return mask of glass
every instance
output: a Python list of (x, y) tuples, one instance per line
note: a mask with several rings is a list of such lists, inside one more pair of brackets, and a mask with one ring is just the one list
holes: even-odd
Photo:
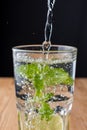
[(43, 46), (41, 45), (26, 45), (22, 46), (18, 46), (12, 48), (13, 52), (14, 74), (15, 86), (17, 102), (18, 116), (18, 120), (19, 130), (69, 130), (69, 119), (72, 108), (73, 99), (74, 87), (75, 76), (76, 64), (77, 50), (75, 47), (59, 45), (51, 45), (51, 47), (49, 51), (43, 51)]

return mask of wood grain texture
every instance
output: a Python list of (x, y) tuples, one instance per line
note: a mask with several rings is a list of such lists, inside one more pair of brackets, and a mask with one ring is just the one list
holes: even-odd
[[(17, 117), (16, 102), (15, 95), (14, 82), (13, 78), (0, 78), (0, 130), (18, 130), (17, 119)], [(77, 78), (75, 83), (75, 87), (74, 100), (73, 106), (71, 114), (70, 125), (70, 130), (87, 130), (87, 78)]]
[(0, 130), (17, 130), (17, 114), (16, 107), (15, 103), (16, 105), (15, 95), (14, 86), (14, 82), (12, 78), (0, 78)]

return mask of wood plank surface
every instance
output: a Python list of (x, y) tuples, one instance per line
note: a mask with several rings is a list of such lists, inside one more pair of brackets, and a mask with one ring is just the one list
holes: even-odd
[[(0, 130), (18, 130), (17, 119), (17, 117), (16, 102), (15, 95), (14, 82), (13, 78), (0, 78)], [(70, 125), (70, 130), (87, 130), (87, 78), (77, 78), (75, 83), (75, 87), (74, 100), (73, 106), (71, 114)]]

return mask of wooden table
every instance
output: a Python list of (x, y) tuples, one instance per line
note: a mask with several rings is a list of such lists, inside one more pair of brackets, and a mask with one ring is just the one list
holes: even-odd
[[(17, 127), (18, 129), (17, 121), (17, 117), (16, 102), (15, 97), (14, 82), (13, 78), (0, 78), (0, 130), (18, 130)], [(87, 130), (87, 78), (77, 78), (75, 83), (75, 87), (74, 100), (73, 107), (71, 115), (70, 126), (70, 130)]]

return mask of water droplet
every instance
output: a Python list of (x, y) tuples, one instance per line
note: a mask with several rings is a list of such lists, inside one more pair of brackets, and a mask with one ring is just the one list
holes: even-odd
[(49, 51), (51, 46), (51, 42), (49, 41), (50, 42), (44, 41), (43, 44), (42, 49), (43, 47), (43, 51)]

